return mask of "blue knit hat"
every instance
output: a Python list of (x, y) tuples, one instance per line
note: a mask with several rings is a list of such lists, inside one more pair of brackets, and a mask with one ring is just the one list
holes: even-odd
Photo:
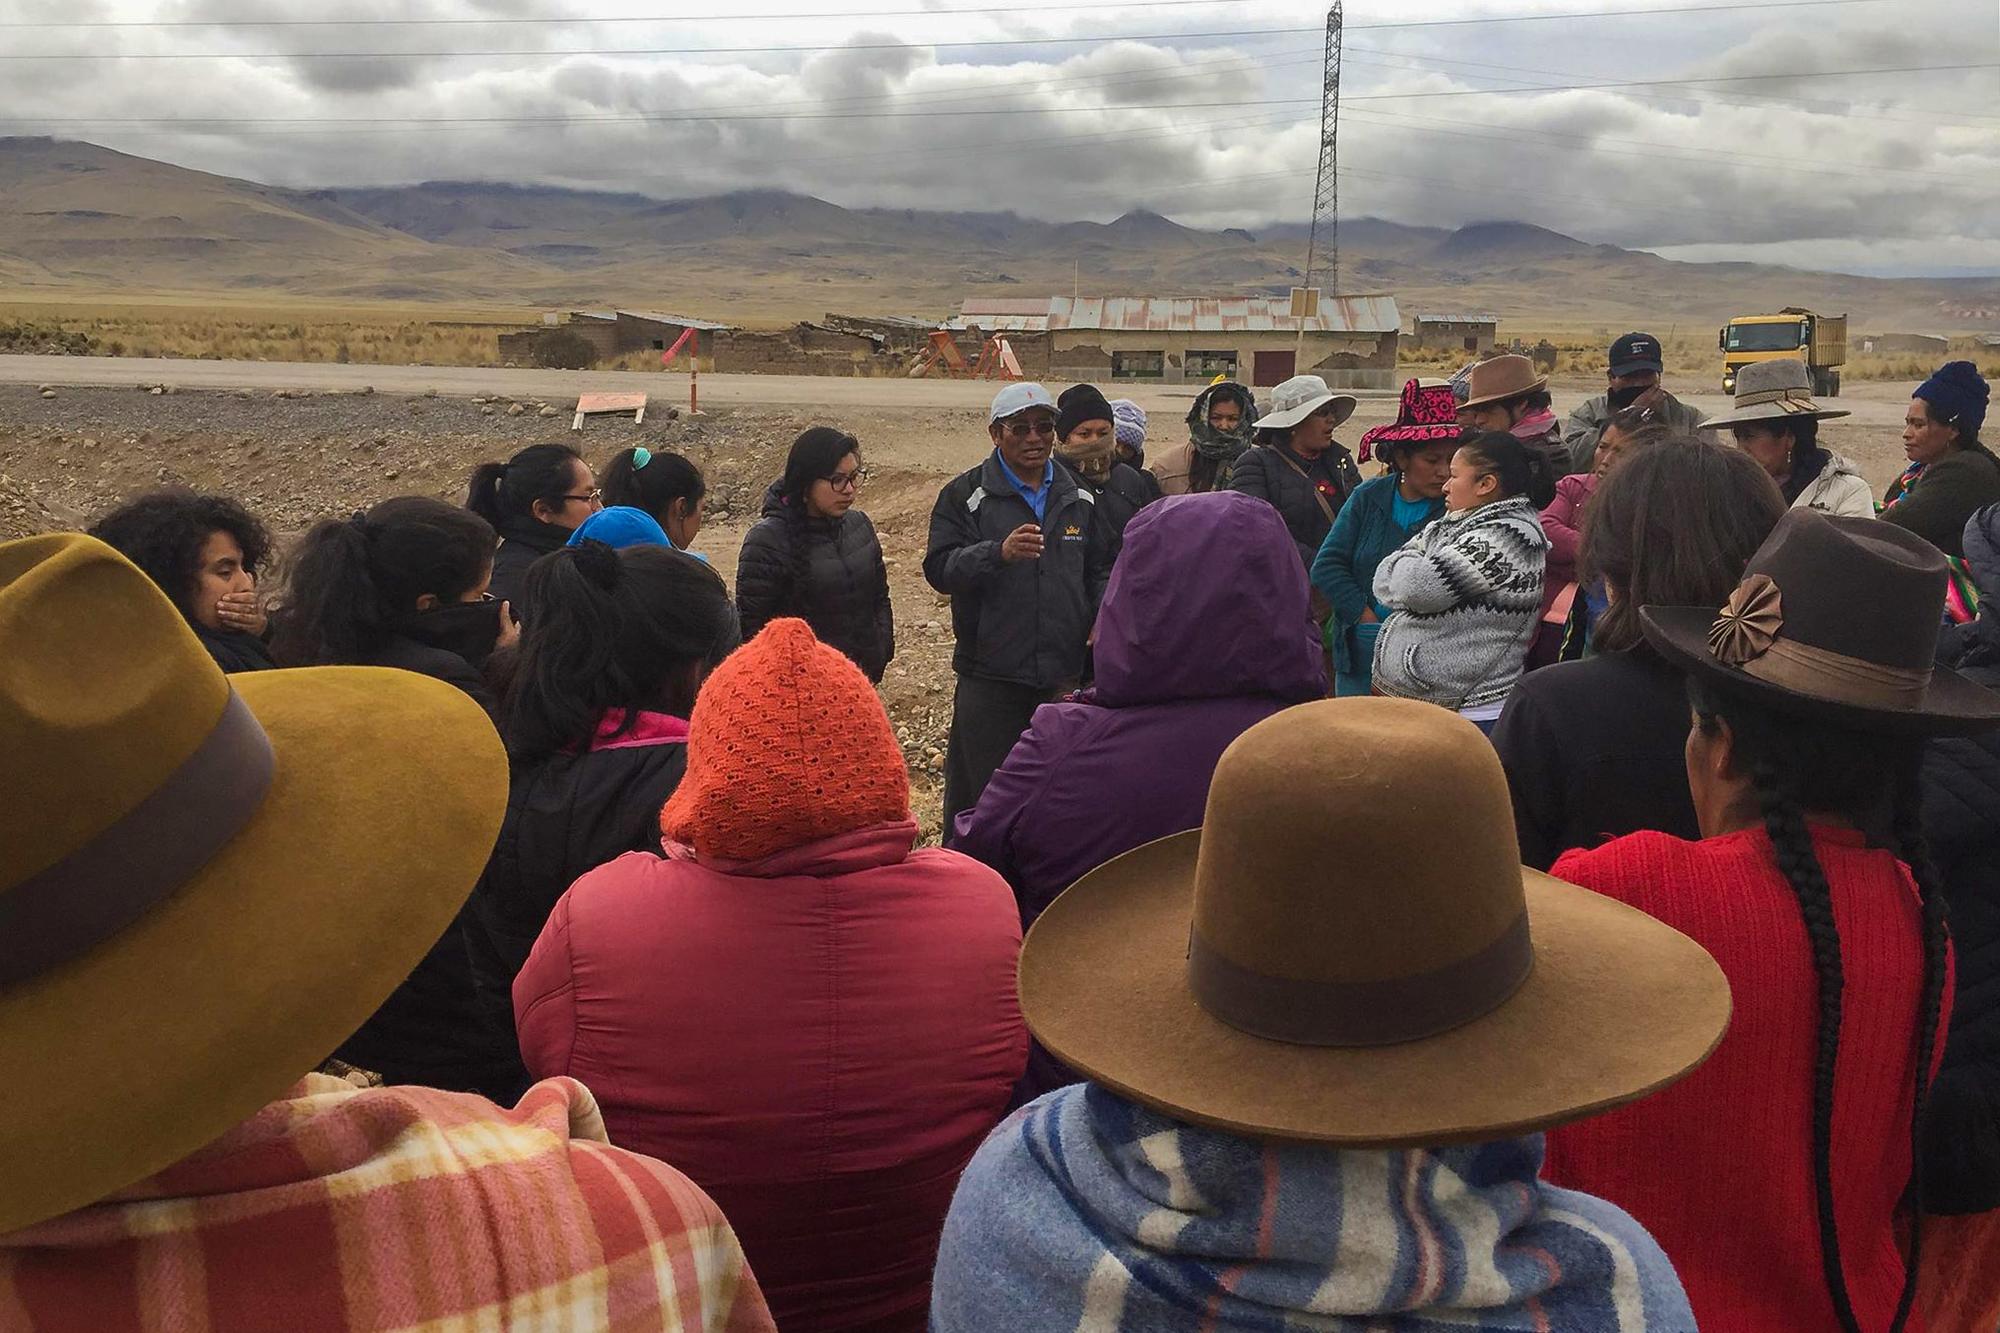
[(566, 544), (574, 547), (587, 540), (598, 541), (614, 549), (645, 545), (673, 546), (663, 528), (651, 515), (635, 507), (613, 506), (595, 513), (574, 531)]
[(1913, 397), (1924, 400), (1933, 408), (1935, 417), (1958, 428), (1964, 435), (1976, 437), (1984, 423), (1990, 392), (1988, 384), (1971, 361), (1953, 361), (1945, 364), (1915, 390)]

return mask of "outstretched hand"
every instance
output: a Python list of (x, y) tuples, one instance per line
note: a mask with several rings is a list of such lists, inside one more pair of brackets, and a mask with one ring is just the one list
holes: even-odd
[(1044, 551), (1044, 538), (1041, 528), (1033, 524), (1025, 524), (1012, 531), (1004, 540), (1001, 547), (1002, 559), (1009, 563), (1038, 559)]

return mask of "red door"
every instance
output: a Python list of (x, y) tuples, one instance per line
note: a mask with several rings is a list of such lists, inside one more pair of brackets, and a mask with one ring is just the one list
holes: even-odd
[(1274, 387), (1295, 375), (1295, 352), (1290, 350), (1282, 351), (1268, 351), (1258, 350), (1253, 353), (1252, 387)]

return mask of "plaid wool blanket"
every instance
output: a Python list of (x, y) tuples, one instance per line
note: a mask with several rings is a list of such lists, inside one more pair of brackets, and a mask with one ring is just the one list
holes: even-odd
[(0, 1329), (77, 1331), (367, 1333), (390, 1330), (698, 1330), (704, 1333), (768, 1333), (773, 1325), (733, 1232), (708, 1196), (670, 1166), (609, 1146), (597, 1106), (583, 1085), (561, 1077), (535, 1085), (511, 1112), (475, 1096), (411, 1087), (363, 1088), (314, 1074), (209, 1147), (110, 1199), (0, 1239)]
[(1049, 1093), (999, 1125), (963, 1175), (945, 1228), (933, 1290), (933, 1333), (1004, 1329), (1027, 1333), (1296, 1333), (1300, 1329), (1382, 1333), (1558, 1331), (1562, 1333), (1689, 1333), (1695, 1322), (1670, 1262), (1636, 1221), (1605, 1201), (1542, 1184), (1540, 1135), (1435, 1151), (1338, 1150), (1306, 1144), (1261, 1142), (1174, 1122), (1088, 1083)]

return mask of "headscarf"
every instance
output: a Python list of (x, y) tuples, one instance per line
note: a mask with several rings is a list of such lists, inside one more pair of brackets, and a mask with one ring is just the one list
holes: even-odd
[(1144, 461), (1144, 448), (1147, 432), (1147, 414), (1132, 399), (1118, 399), (1111, 402), (1113, 413), (1116, 445), (1130, 452), (1133, 466), (1142, 466)]
[[(1251, 390), (1234, 381), (1224, 381), (1207, 388), (1198, 396), (1186, 419), (1193, 447), (1200, 456), (1219, 465), (1218, 484), (1221, 480), (1221, 470), (1231, 464), (1252, 445), (1257, 414), (1256, 402)], [(1235, 399), (1243, 410), (1237, 429), (1226, 434), (1209, 425), (1208, 415), (1211, 405), (1217, 396)]]

